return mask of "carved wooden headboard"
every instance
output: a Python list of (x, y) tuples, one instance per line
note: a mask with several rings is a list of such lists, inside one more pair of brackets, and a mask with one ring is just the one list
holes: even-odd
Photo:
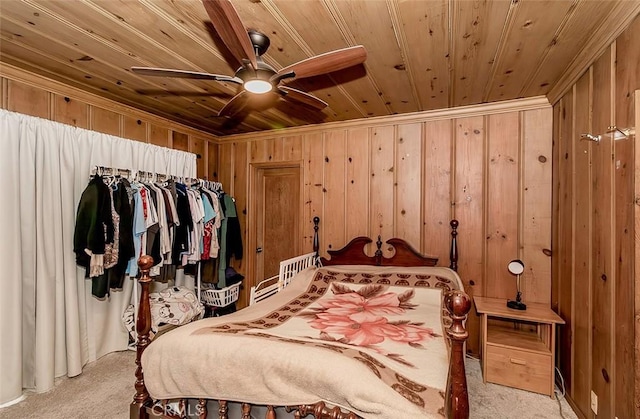
[[(421, 254), (408, 243), (404, 240), (399, 238), (393, 238), (386, 241), (386, 243), (392, 246), (395, 251), (393, 255), (389, 257), (384, 256), (382, 250), (382, 242), (379, 235), (376, 244), (377, 248), (373, 256), (368, 256), (365, 252), (365, 246), (374, 241), (368, 237), (361, 236), (353, 239), (343, 248), (336, 250), (328, 250), (329, 259), (323, 257), (319, 258), (323, 266), (338, 265), (363, 265), (386, 266), (436, 266), (438, 259), (434, 257), (425, 256)], [(458, 251), (457, 250), (457, 228), (459, 224), (457, 220), (452, 220), (450, 224), (452, 228), (451, 234), (450, 257), (450, 269), (457, 270)], [(314, 244), (314, 249), (317, 254), (318, 248), (318, 239), (317, 235), (319, 218), (315, 217), (313, 221), (315, 225)]]

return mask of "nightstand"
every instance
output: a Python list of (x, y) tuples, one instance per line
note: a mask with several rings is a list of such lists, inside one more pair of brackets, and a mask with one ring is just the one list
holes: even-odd
[(506, 307), (506, 299), (489, 298), (475, 296), (474, 300), (477, 312), (481, 315), (482, 361), (483, 378), (485, 383), (489, 382), (553, 396), (554, 390), (555, 347), (556, 325), (565, 323), (563, 319), (554, 312), (545, 304), (528, 302), (526, 310), (517, 310)]

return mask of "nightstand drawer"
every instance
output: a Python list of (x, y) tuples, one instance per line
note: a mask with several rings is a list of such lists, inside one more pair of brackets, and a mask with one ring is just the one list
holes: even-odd
[(507, 348), (488, 344), (486, 347), (486, 381), (518, 388), (549, 395), (552, 391), (551, 387), (552, 381), (551, 373), (552, 361), (551, 354), (541, 354), (523, 351), (512, 348)]

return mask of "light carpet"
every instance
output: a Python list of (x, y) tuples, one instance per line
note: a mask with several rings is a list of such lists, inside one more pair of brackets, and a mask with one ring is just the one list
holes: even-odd
[[(135, 351), (123, 351), (109, 354), (86, 366), (82, 374), (76, 377), (58, 379), (53, 389), (47, 393), (37, 394), (28, 394), (25, 400), (0, 410), (0, 418), (65, 419), (73, 418), (82, 419), (125, 419), (129, 417), (129, 405), (134, 393)], [(493, 384), (483, 384), (479, 360), (467, 358), (466, 363), (470, 405), (470, 419), (576, 419), (577, 417), (564, 399), (558, 400), (542, 395)], [(278, 412), (278, 419), (286, 417)], [(210, 410), (210, 417), (216, 416)]]

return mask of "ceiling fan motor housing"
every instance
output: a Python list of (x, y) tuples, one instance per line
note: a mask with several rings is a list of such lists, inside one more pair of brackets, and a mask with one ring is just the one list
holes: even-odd
[(274, 68), (267, 64), (259, 57), (258, 57), (257, 61), (258, 69), (254, 70), (250, 65), (241, 67), (236, 71), (235, 76), (241, 79), (245, 82), (249, 80), (253, 80), (257, 79), (267, 81), (273, 76), (276, 72)]
[(257, 69), (254, 70), (250, 65), (245, 64), (236, 71), (235, 76), (246, 82), (250, 80), (259, 80), (266, 81), (273, 85), (270, 81), (270, 78), (277, 72), (274, 68), (264, 62), (261, 57), (267, 50), (270, 45), (270, 39), (264, 34), (255, 30), (251, 29), (248, 32), (249, 37), (256, 53)]
[(270, 39), (264, 34), (258, 31), (253, 29), (249, 29), (248, 34), (252, 44), (255, 52), (257, 56), (263, 55), (268, 49), (270, 45)]

